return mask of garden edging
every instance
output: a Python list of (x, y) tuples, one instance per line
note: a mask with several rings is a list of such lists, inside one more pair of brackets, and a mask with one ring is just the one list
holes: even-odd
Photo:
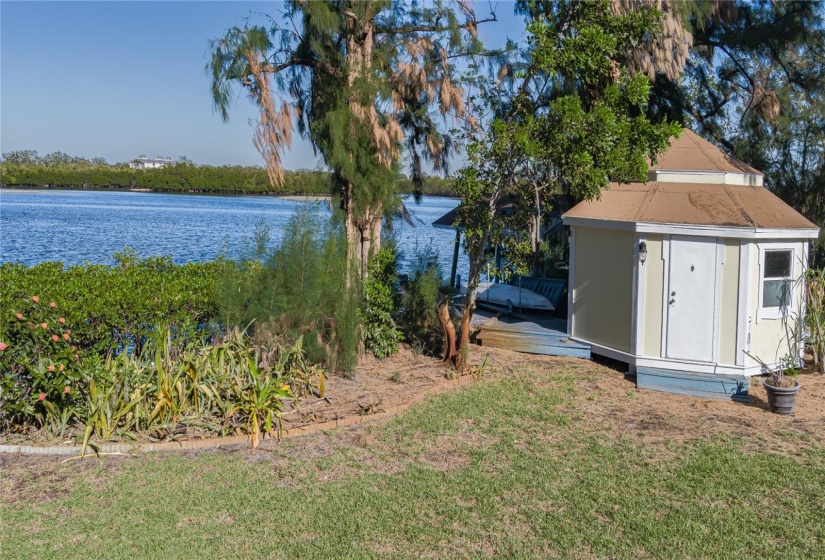
[[(426, 398), (462, 386), (470, 385), (476, 381), (475, 377), (467, 375), (443, 383), (424, 391), (407, 402), (369, 415), (351, 416), (282, 430), (281, 439), (304, 436), (317, 432), (390, 418), (404, 412)], [(230, 445), (251, 444), (251, 435), (241, 435), (193, 440), (135, 444), (120, 443), (99, 445), (99, 453), (136, 453), (169, 452), (186, 450), (215, 448)], [(63, 446), (8, 445), (0, 444), (0, 453), (17, 454), (70, 456), (79, 455), (84, 451), (81, 445)], [(95, 456), (94, 451), (87, 451), (86, 455)]]

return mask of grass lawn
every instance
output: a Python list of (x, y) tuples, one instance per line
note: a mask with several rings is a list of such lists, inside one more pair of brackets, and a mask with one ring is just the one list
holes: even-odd
[[(618, 410), (607, 421), (587, 410), (599, 400), (580, 387), (603, 380), (570, 361), (547, 366), (538, 361), (509, 369), (508, 376), (492, 376), (462, 391), (433, 398), (386, 424), (344, 429), (283, 442), (265, 449), (202, 452), (193, 454), (93, 459), (60, 464), (55, 460), (20, 467), (8, 462), (0, 488), (3, 499), (0, 555), (4, 558), (396, 558), (426, 557), (605, 558), (812, 558), (825, 556), (825, 452), (821, 445), (788, 434), (781, 449), (742, 429), (684, 438), (678, 423), (659, 422), (668, 429), (644, 428), (643, 419)], [(638, 431), (616, 429), (628, 422), (643, 426)], [(631, 401), (635, 392), (622, 387), (620, 397)]]

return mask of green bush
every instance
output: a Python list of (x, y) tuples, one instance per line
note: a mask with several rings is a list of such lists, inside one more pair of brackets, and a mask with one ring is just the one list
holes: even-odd
[(217, 315), (224, 324), (252, 324), (257, 336), (263, 328), (287, 344), (302, 338), (309, 359), (336, 371), (348, 371), (355, 365), (360, 339), (357, 289), (347, 290), (356, 280), (347, 278), (346, 242), (341, 228), (330, 224), (307, 206), (292, 217), (285, 229), (282, 244), (273, 248), (265, 247), (267, 236), (265, 231), (259, 230), (251, 255), (236, 265), (226, 266), (217, 288)]
[(44, 301), (55, 302), (66, 321), (72, 325), (74, 344), (80, 348), (103, 354), (130, 348), (139, 353), (157, 325), (165, 325), (177, 332), (190, 331), (213, 320), (216, 312), (214, 295), (218, 279), (228, 265), (219, 261), (175, 265), (168, 257), (154, 257), (140, 260), (133, 251), (128, 250), (116, 255), (117, 266), (94, 265), (64, 267), (62, 262), (47, 262), (29, 267), (21, 264), (7, 263), (0, 265), (2, 284), (0, 298), (0, 339), (4, 338), (14, 320), (15, 308), (35, 295)]
[(364, 336), (366, 350), (372, 353), (379, 359), (385, 358), (397, 352), (399, 340), (403, 340), (403, 335), (397, 328), (393, 317), (398, 308), (398, 298), (395, 291), (397, 281), (396, 262), (396, 255), (391, 245), (381, 249), (371, 260), (367, 278), (364, 284), (364, 300), (359, 314), (363, 322)]
[[(354, 366), (361, 340), (361, 319), (367, 320), (366, 339), (371, 350), (381, 357), (394, 352), (400, 337), (392, 320), (398, 303), (394, 294), (395, 260), (391, 250), (381, 252), (372, 263), (363, 306), (359, 313), (361, 288), (348, 272), (346, 241), (340, 226), (332, 225), (308, 207), (291, 218), (281, 244), (271, 249), (266, 229), (259, 229), (245, 259), (175, 265), (168, 257), (139, 258), (131, 249), (115, 255), (116, 266), (91, 265), (66, 267), (58, 261), (31, 266), (9, 263), (0, 266), (0, 433), (42, 431), (54, 435), (76, 437), (80, 425), (84, 442), (130, 437), (139, 432), (155, 438), (170, 436), (179, 421), (208, 434), (225, 434), (240, 429), (252, 434), (255, 440), (277, 420), (283, 399), (323, 392), (323, 369), (347, 371)], [(237, 325), (247, 325), (253, 338), (241, 332)]]
[(16, 303), (11, 311), (12, 316), (0, 338), (0, 405), (8, 422), (16, 422), (28, 417), (35, 417), (41, 425), (49, 415), (56, 415), (55, 407), (60, 409), (70, 407), (76, 403), (79, 397), (78, 386), (81, 379), (78, 349), (73, 344), (70, 326), (58, 305), (35, 296)]
[[(71, 380), (65, 383), (56, 374), (45, 380), (33, 372), (10, 375), (7, 362), (2, 363), (3, 374), (0, 395), (0, 431), (29, 433), (40, 429), (53, 436), (72, 437), (86, 445), (113, 440), (133, 439), (140, 434), (150, 438), (166, 438), (182, 427), (203, 435), (225, 435), (240, 430), (252, 435), (254, 445), (263, 433), (274, 433), (284, 402), (312, 392), (323, 384), (323, 372), (307, 362), (300, 340), (293, 345), (280, 347), (274, 351), (274, 358), (267, 366), (259, 362), (246, 334), (234, 329), (216, 343), (191, 341), (174, 347), (171, 331), (157, 330), (142, 356), (127, 351), (104, 359), (95, 353), (64, 371)], [(54, 356), (52, 351), (43, 355)]]
[(441, 351), (444, 342), (441, 324), (437, 315), (437, 307), (439, 295), (444, 285), (442, 272), (438, 260), (438, 255), (429, 248), (422, 251), (417, 251), (413, 259), (410, 276), (402, 300), (401, 321), (405, 338), (419, 351), (433, 354)]

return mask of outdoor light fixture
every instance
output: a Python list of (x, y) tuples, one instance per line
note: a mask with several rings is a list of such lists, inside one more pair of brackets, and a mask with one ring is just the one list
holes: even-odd
[(646, 243), (647, 242), (643, 241), (639, 243), (639, 245), (638, 250), (640, 262), (645, 263), (647, 256), (647, 248)]

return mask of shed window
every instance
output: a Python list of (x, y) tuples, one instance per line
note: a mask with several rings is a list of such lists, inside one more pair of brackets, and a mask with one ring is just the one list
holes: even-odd
[(791, 283), (793, 250), (766, 250), (764, 256), (762, 303), (762, 308), (782, 308), (790, 306), (791, 300)]

